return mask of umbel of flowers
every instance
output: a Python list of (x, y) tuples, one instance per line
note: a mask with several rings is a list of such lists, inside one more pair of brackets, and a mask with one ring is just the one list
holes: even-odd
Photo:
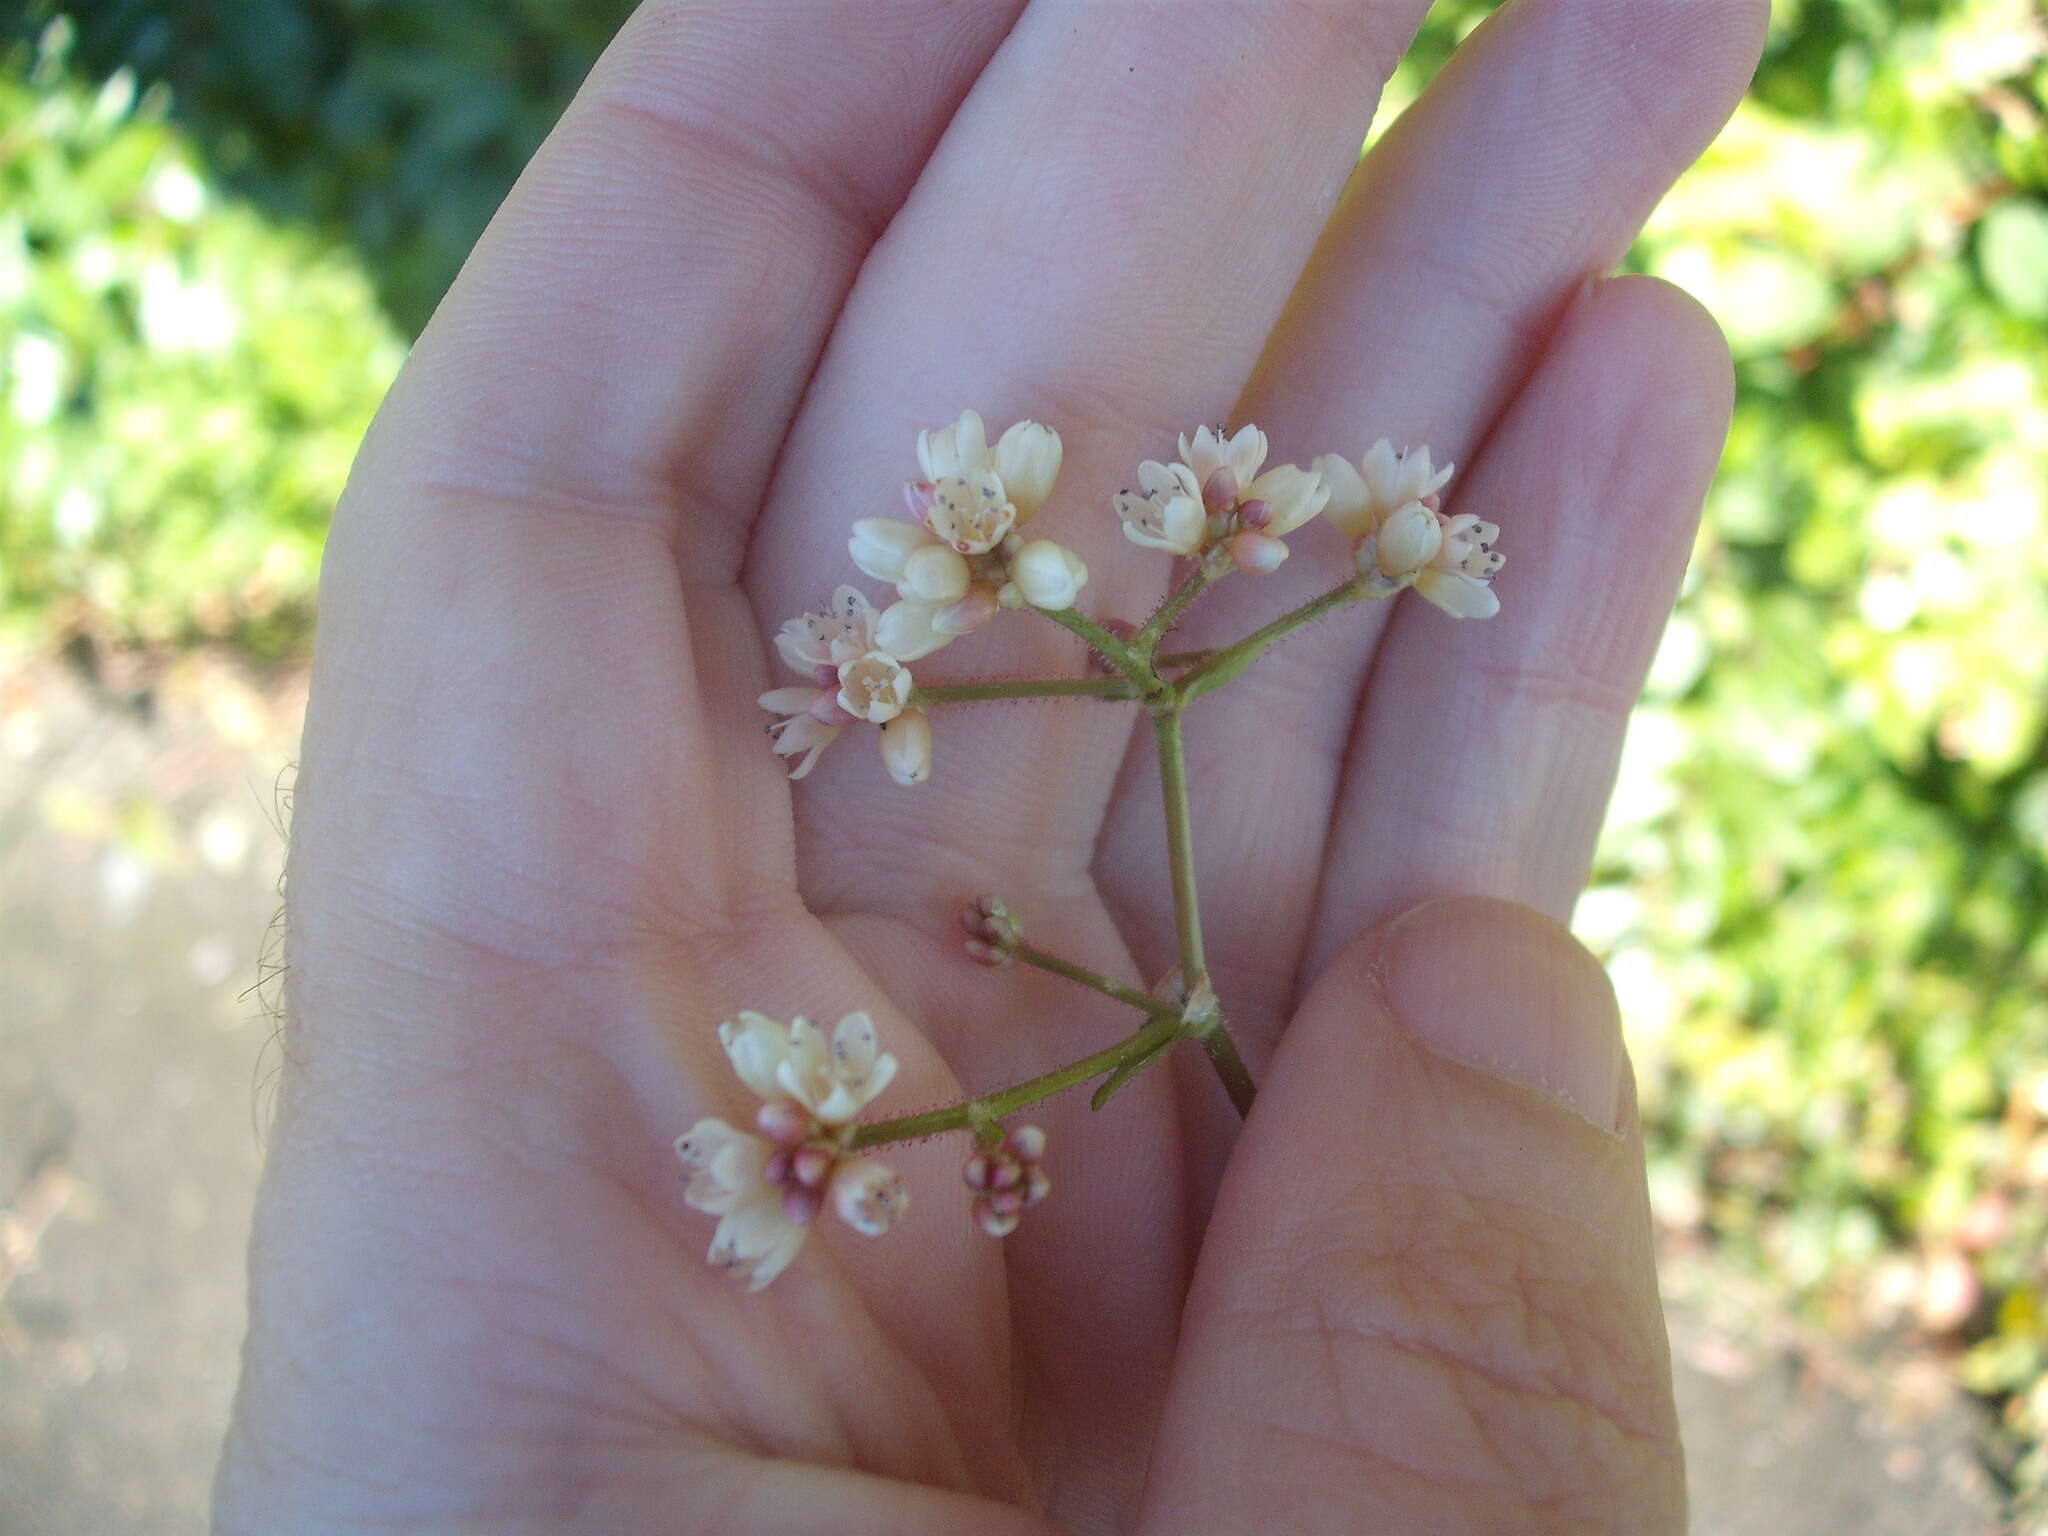
[[(909, 1205), (901, 1180), (869, 1150), (951, 1131), (968, 1134), (966, 1214), (989, 1236), (1006, 1236), (1051, 1189), (1043, 1130), (1007, 1122), (1028, 1105), (1092, 1082), (1096, 1109), (1179, 1043), (1199, 1044), (1240, 1113), (1255, 1094), (1207, 971), (1195, 880), (1182, 715), (1301, 628), (1359, 601), (1390, 598), (1409, 587), (1455, 619), (1496, 615), (1497, 527), (1476, 514), (1444, 510), (1452, 465), (1435, 466), (1427, 446), (1399, 452), (1383, 437), (1355, 460), (1327, 453), (1307, 467), (1268, 464), (1269, 440), (1257, 427), (1203, 428), (1179, 438), (1174, 460), (1146, 460), (1108, 500), (1129, 542), (1180, 562), (1169, 595), (1141, 625), (1086, 616), (1077, 605), (1089, 576), (1083, 560), (1063, 544), (1025, 531), (1053, 496), (1063, 457), (1059, 434), (1038, 422), (1017, 421), (991, 442), (981, 416), (968, 410), (950, 425), (917, 435), (918, 475), (904, 485), (905, 517), (863, 517), (852, 524), (848, 553), (861, 574), (894, 589), (881, 608), (852, 584), (782, 626), (775, 649), (801, 682), (763, 693), (773, 747), (800, 780), (846, 729), (873, 726), (888, 776), (905, 787), (923, 783), (933, 772), (933, 711), (982, 701), (1085, 697), (1142, 705), (1158, 749), (1179, 964), (1151, 989), (1102, 975), (1030, 945), (1021, 919), (993, 895), (977, 898), (963, 913), (966, 958), (998, 972), (1020, 964), (1052, 972), (1128, 1005), (1141, 1020), (1129, 1035), (1046, 1074), (935, 1109), (884, 1121), (859, 1118), (897, 1071), (866, 1012), (846, 1014), (830, 1035), (802, 1017), (785, 1025), (751, 1011), (719, 1026), (736, 1075), (757, 1100), (750, 1132), (710, 1116), (675, 1143), (690, 1176), (684, 1200), (719, 1219), (709, 1261), (757, 1290), (783, 1272), (825, 1212), (866, 1237), (887, 1233)], [(1291, 556), (1290, 537), (1320, 520), (1350, 543), (1346, 574), (1334, 587), (1227, 646), (1176, 654), (1163, 644), (1201, 593), (1228, 576), (1269, 574)], [(927, 685), (911, 667), (967, 635), (1025, 613), (1062, 626), (1091, 650), (1087, 675)]]

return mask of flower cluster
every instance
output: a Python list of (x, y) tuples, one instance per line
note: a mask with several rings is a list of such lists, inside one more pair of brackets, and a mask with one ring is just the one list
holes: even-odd
[(691, 1176), (684, 1198), (693, 1208), (720, 1216), (707, 1259), (757, 1291), (775, 1278), (794, 1258), (819, 1212), (828, 1207), (846, 1224), (865, 1236), (881, 1236), (907, 1208), (908, 1196), (895, 1172), (874, 1159), (849, 1156), (850, 1128), (855, 1117), (889, 1084), (898, 1069), (895, 1057), (880, 1052), (870, 1016), (860, 1011), (841, 1018), (828, 1043), (821, 1028), (799, 1016), (786, 1027), (759, 1013), (747, 1012), (719, 1026), (720, 1039), (739, 1078), (764, 1101), (755, 1116), (756, 1136), (711, 1116), (698, 1121), (674, 1145)]
[(1374, 596), (1390, 596), (1408, 585), (1455, 618), (1486, 618), (1498, 613), (1499, 603), (1489, 584), (1506, 561), (1490, 548), (1501, 530), (1471, 513), (1448, 518), (1441, 510), (1440, 491), (1452, 475), (1454, 466), (1433, 469), (1428, 447), (1398, 454), (1383, 437), (1355, 464), (1333, 453), (1317, 459), (1314, 468), (1330, 489), (1325, 516), (1354, 540), (1356, 565)]
[(1233, 434), (1205, 426), (1178, 441), (1180, 459), (1173, 463), (1145, 460), (1138, 469), (1139, 490), (1123, 489), (1112, 500), (1126, 536), (1135, 545), (1193, 557), (1209, 549), (1223, 552), (1235, 569), (1258, 574), (1276, 569), (1289, 556), (1283, 537), (1316, 516), (1329, 500), (1329, 490), (1318, 474), (1289, 464), (1262, 470), (1269, 449), (1266, 434), (1249, 424)]
[(989, 1236), (998, 1238), (1007, 1236), (1017, 1228), (1024, 1210), (1042, 1201), (1051, 1191), (1050, 1181), (1040, 1165), (1046, 1147), (1045, 1131), (1034, 1125), (1022, 1125), (1010, 1130), (997, 1147), (973, 1151), (962, 1172), (967, 1186), (976, 1192), (972, 1213), (976, 1224)]

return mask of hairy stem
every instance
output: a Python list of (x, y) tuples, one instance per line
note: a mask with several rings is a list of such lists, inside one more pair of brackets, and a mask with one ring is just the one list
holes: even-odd
[(927, 1137), (1003, 1118), (1027, 1106), (1059, 1094), (1161, 1049), (1180, 1033), (1181, 1025), (1177, 1015), (1153, 1018), (1139, 1031), (1105, 1050), (997, 1092), (917, 1114), (856, 1126), (849, 1146), (856, 1150)]
[(1150, 663), (1127, 643), (1075, 609), (1061, 610), (1037, 609), (1032, 610), (1073, 633), (1101, 655), (1144, 695), (1156, 695), (1164, 686)]
[(1267, 650), (1312, 623), (1368, 595), (1363, 577), (1354, 577), (1280, 617), (1233, 644), (1217, 649), (1205, 660), (1178, 679), (1176, 685), (1184, 701), (1190, 701), (1236, 678)]
[(1132, 700), (1140, 696), (1134, 684), (1124, 677), (1103, 678), (1005, 680), (966, 684), (916, 687), (910, 702), (911, 707), (925, 708), (948, 704), (996, 700), (1072, 697), (1092, 697), (1113, 700)]
[(1163, 637), (1169, 633), (1191, 603), (1209, 585), (1220, 577), (1209, 573), (1207, 562), (1197, 562), (1193, 571), (1162, 603), (1137, 634), (1133, 643), (1137, 652), (1149, 659)]

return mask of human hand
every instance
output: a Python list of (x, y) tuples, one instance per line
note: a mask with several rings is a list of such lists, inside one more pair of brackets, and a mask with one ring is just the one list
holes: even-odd
[[(645, 7), (527, 172), (414, 353), (366, 445), (333, 531), (293, 840), (285, 1078), (252, 1252), (252, 1333), (217, 1496), (222, 1530), (997, 1532), (1678, 1529), (1684, 1505), (1631, 1091), (1605, 979), (1559, 927), (1589, 862), (1623, 726), (1681, 573), (1728, 411), (1727, 359), (1710, 320), (1674, 291), (1637, 278), (1594, 282), (1733, 104), (1760, 45), (1760, 0), (1521, 0), (1493, 21), (1345, 187), (1376, 90), (1426, 6), (1419, 0), (1287, 5), (903, 0), (808, 4)], [(741, 1108), (711, 1026), (744, 1007), (817, 1016), (869, 1008), (904, 1069), (889, 1102), (912, 1109), (1063, 1061), (1122, 1032), (1115, 1008), (1023, 971), (990, 978), (959, 955), (953, 912), (995, 888), (1064, 953), (1135, 981), (1172, 963), (1155, 802), (1123, 709), (1085, 701), (992, 707), (943, 720), (934, 782), (899, 790), (866, 754), (841, 748), (793, 794), (759, 736), (769, 634), (840, 580), (847, 523), (892, 504), (911, 433), (969, 406), (1058, 425), (1068, 456), (1046, 526), (1089, 557), (1091, 611), (1141, 616), (1166, 572), (1120, 544), (1106, 501), (1135, 457), (1200, 419), (1258, 420), (1295, 457), (1405, 437), (1464, 463), (1454, 505), (1503, 524), (1514, 562), (1490, 626), (1395, 602), (1309, 634), (1189, 717), (1212, 971), (1263, 1087), (1240, 1139), (1205, 1073), (1150, 1073), (1099, 1117), (1069, 1099), (1043, 1106), (1058, 1192), (1001, 1244), (970, 1228), (954, 1144), (892, 1151), (919, 1203), (885, 1242), (822, 1235), (772, 1290), (750, 1297), (711, 1272), (668, 1143), (695, 1118)], [(1242, 628), (1328, 577), (1313, 526), (1279, 575), (1225, 584), (1196, 614), (1188, 643)], [(1067, 637), (1020, 624), (933, 658), (930, 678), (1077, 662)]]

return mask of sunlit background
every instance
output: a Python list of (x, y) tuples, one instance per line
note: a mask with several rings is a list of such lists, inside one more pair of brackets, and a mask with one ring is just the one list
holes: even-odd
[[(1702, 1485), (1702, 1517), (1727, 1530), (1843, 1530), (2048, 1528), (2048, 516), (2048, 18), (2025, 0), (1780, 0), (1756, 91), (1629, 260), (1702, 297), (1729, 331), (1742, 385), (1731, 442), (1676, 621), (1658, 658), (1580, 930), (1607, 958), (1627, 1008), (1644, 1092), (1688, 1419), (1704, 1466), (1763, 1480), (1781, 1520), (1751, 1524), (1740, 1499)], [(225, 1403), (271, 1030), (256, 992), (326, 519), (358, 440), (405, 350), (508, 183), (627, 8), (620, 0), (90, 0), (70, 8), (0, 2), (0, 1527), (25, 1531), (196, 1531)], [(1490, 5), (1441, 4), (1390, 96), (1384, 123)], [(1811, 1456), (1782, 1453), (1829, 1404)]]

